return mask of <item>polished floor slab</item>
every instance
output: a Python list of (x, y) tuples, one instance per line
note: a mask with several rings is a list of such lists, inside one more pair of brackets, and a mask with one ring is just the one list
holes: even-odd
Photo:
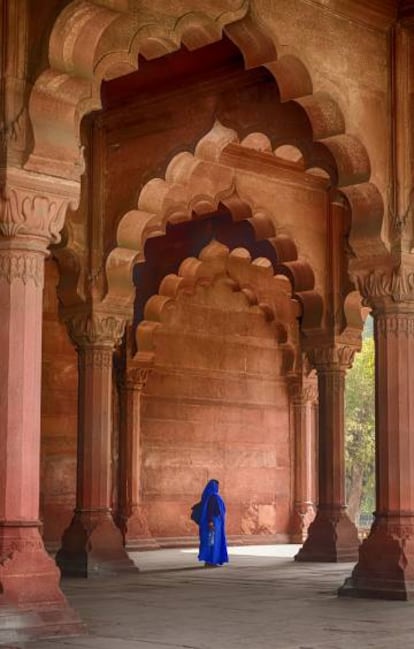
[(109, 578), (64, 581), (63, 587), (71, 603), (79, 612), (87, 628), (87, 635), (69, 638), (56, 638), (11, 646), (28, 649), (370, 649), (405, 649), (414, 644), (414, 603), (336, 598), (336, 590), (352, 570), (352, 564), (313, 564), (295, 563), (292, 558), (299, 546), (245, 546), (231, 549), (230, 564), (224, 568), (206, 569), (198, 564), (195, 549), (161, 550), (131, 554), (141, 570), (140, 574)]

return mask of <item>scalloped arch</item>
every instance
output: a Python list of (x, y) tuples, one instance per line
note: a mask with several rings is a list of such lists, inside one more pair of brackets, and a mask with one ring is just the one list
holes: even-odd
[[(379, 190), (370, 181), (370, 162), (367, 152), (359, 140), (345, 131), (345, 119), (338, 105), (328, 94), (314, 91), (310, 75), (302, 61), (292, 54), (278, 55), (277, 43), (249, 15), (249, 0), (242, 0), (236, 10), (191, 12), (180, 16), (163, 16), (163, 20), (143, 19), (140, 23), (133, 11), (128, 11), (125, 4), (117, 10), (89, 0), (74, 0), (61, 12), (52, 31), (49, 50), (50, 67), (35, 82), (30, 99), (29, 110), (34, 136), (34, 148), (25, 167), (36, 171), (78, 180), (84, 171), (83, 153), (80, 144), (80, 123), (84, 115), (101, 107), (100, 92), (101, 81), (138, 69), (138, 53), (150, 60), (177, 50), (183, 43), (190, 51), (222, 39), (223, 32), (243, 54), (246, 69), (264, 66), (274, 78), (282, 102), (293, 102), (300, 106), (311, 128), (312, 140), (302, 147), (303, 165), (310, 171), (320, 168), (329, 175), (332, 184), (339, 187), (352, 212), (352, 224), (349, 240), (353, 252), (358, 258), (386, 253), (381, 237), (383, 202)], [(210, 212), (221, 202), (227, 206), (235, 220), (248, 219), (259, 238), (269, 239), (284, 265), (283, 271), (295, 284), (295, 290), (303, 308), (303, 328), (316, 327), (322, 311), (321, 297), (301, 283), (309, 273), (299, 269), (293, 252), (294, 244), (268, 234), (266, 219), (248, 213), (250, 209), (237, 195), (234, 185), (234, 171), (220, 164), (220, 157), (226, 145), (239, 141), (236, 132), (221, 127), (214, 130), (214, 137), (202, 138), (193, 156), (187, 152), (175, 157), (168, 168), (165, 179), (154, 179), (144, 187), (138, 207), (140, 219), (136, 219), (136, 209), (123, 216), (118, 232), (117, 246), (107, 258), (108, 300), (113, 299), (118, 303), (131, 303), (131, 268), (142, 251), (135, 246), (150, 236), (162, 233), (166, 222), (177, 222)], [(273, 151), (271, 140), (263, 133), (248, 135), (240, 144), (260, 151)], [(296, 144), (287, 140), (278, 144)], [(53, 114), (53, 129), (49, 116)]]
[[(313, 92), (312, 80), (303, 62), (291, 54), (278, 55), (277, 45), (265, 29), (257, 24), (249, 13), (249, 0), (242, 0), (236, 10), (216, 10), (188, 12), (180, 16), (163, 15), (162, 20), (144, 19), (140, 22), (137, 14), (124, 8), (117, 11), (88, 0), (77, 0), (68, 5), (59, 16), (52, 31), (49, 51), (50, 67), (36, 81), (31, 95), (29, 108), (34, 134), (34, 148), (26, 167), (77, 179), (84, 172), (79, 133), (81, 119), (86, 113), (100, 108), (100, 86), (102, 79), (109, 78), (137, 69), (139, 52), (147, 59), (157, 58), (178, 49), (183, 44), (190, 50), (199, 48), (221, 39), (223, 31), (242, 53), (247, 70), (263, 65), (273, 76), (278, 87), (282, 102), (295, 101), (305, 113), (311, 127), (313, 140), (316, 144), (310, 156), (309, 151), (303, 153), (307, 167), (323, 167), (330, 175), (334, 184), (344, 186), (368, 182), (370, 175), (370, 164), (367, 152), (357, 138), (345, 133), (345, 119), (337, 103), (327, 93)], [(54, 114), (54, 128), (50, 129), (48, 116)]]
[[(132, 273), (135, 263), (144, 261), (144, 249), (147, 239), (165, 234), (167, 224), (187, 221), (217, 211), (220, 205), (224, 206), (230, 213), (234, 222), (245, 221), (249, 223), (257, 241), (267, 241), (270, 247), (274, 272), (284, 275), (290, 280), (295, 298), (302, 304), (302, 330), (306, 331), (320, 326), (323, 310), (323, 300), (315, 290), (315, 277), (310, 265), (299, 258), (295, 243), (285, 234), (278, 234), (266, 211), (258, 208), (254, 210), (250, 204), (239, 196), (237, 189), (237, 170), (222, 163), (220, 157), (227, 145), (238, 141), (237, 133), (217, 122), (212, 130), (199, 141), (194, 153), (182, 152), (173, 157), (166, 171), (165, 179), (153, 178), (142, 188), (136, 209), (128, 211), (120, 220), (117, 232), (117, 245), (108, 256), (106, 267), (108, 290), (105, 300), (123, 301), (132, 305), (136, 289), (132, 283)], [(252, 263), (262, 263), (259, 259)]]
[[(91, 0), (74, 0), (59, 14), (52, 31), (49, 43), (49, 68), (41, 74), (34, 84), (29, 101), (29, 112), (34, 132), (34, 147), (26, 166), (34, 170), (74, 179), (78, 179), (84, 170), (82, 152), (80, 148), (80, 123), (83, 116), (101, 107), (100, 92), (101, 82), (138, 69), (138, 53), (150, 60), (175, 51), (183, 44), (190, 50), (199, 48), (221, 39), (224, 25), (245, 17), (249, 6), (249, 0), (241, 0), (239, 7), (229, 11), (189, 12), (177, 17), (163, 15), (161, 20), (146, 20), (144, 15), (140, 23), (136, 12), (118, 11), (95, 3)], [(54, 129), (50, 128), (50, 115), (54, 115)]]
[(198, 290), (223, 285), (233, 293), (239, 293), (247, 307), (262, 313), (264, 320), (272, 326), (276, 340), (283, 351), (284, 359), (282, 370), (286, 372), (292, 370), (298, 338), (290, 330), (290, 321), (297, 316), (292, 298), (291, 291), (286, 291), (282, 277), (275, 275), (271, 263), (267, 260), (253, 260), (246, 249), (238, 248), (231, 251), (225, 245), (213, 240), (200, 252), (199, 256), (186, 258), (181, 264), (177, 274), (166, 275), (162, 281), (158, 293), (150, 297), (145, 306), (144, 319), (136, 328), (136, 340), (138, 352), (137, 361), (145, 359), (146, 363), (152, 363), (155, 351), (155, 333), (172, 314), (181, 295), (191, 298), (196, 295)]

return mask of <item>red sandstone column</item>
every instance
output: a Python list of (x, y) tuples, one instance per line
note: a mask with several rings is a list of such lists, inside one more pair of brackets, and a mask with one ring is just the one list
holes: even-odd
[(123, 425), (121, 430), (120, 465), (120, 526), (123, 533), (126, 546), (130, 548), (158, 547), (155, 541), (151, 541), (151, 535), (145, 514), (142, 510), (140, 493), (141, 487), (141, 420), (140, 413), (142, 392), (146, 384), (151, 370), (145, 367), (126, 369), (126, 379), (122, 386)]
[(78, 455), (77, 480), (77, 504), (72, 522), (63, 535), (62, 546), (57, 555), (56, 560), (64, 575), (84, 577), (136, 569), (125, 551), (121, 533), (114, 523), (111, 510), (111, 487), (112, 381), (112, 359), (114, 346), (122, 334), (124, 324), (121, 318), (108, 314), (77, 315), (68, 321), (71, 338), (76, 341), (79, 358)]
[(315, 404), (317, 400), (317, 386), (310, 382), (303, 384), (301, 378), (293, 383), (290, 387), (293, 427), (295, 439), (294, 445), (295, 451), (295, 476), (294, 507), (292, 525), (292, 543), (303, 543), (307, 537), (308, 529), (315, 516), (315, 495), (314, 490), (316, 461), (315, 454), (316, 449), (315, 440), (315, 427), (316, 421)]
[(376, 509), (374, 522), (370, 534), (360, 547), (359, 560), (350, 578), (339, 591), (340, 595), (406, 600), (414, 597), (414, 386), (414, 302), (408, 304), (396, 303), (375, 310), (376, 389)]
[(317, 513), (315, 519), (309, 528), (308, 538), (295, 558), (299, 561), (319, 561), (324, 562), (353, 561), (357, 559), (359, 542), (356, 528), (347, 515), (345, 501), (345, 445), (344, 422), (344, 394), (346, 369), (351, 365), (354, 352), (352, 347), (335, 345), (331, 347), (316, 349), (311, 353), (312, 364), (316, 367), (318, 378), (319, 406), (319, 488)]
[(1, 351), (0, 368), (0, 642), (25, 639), (38, 635), (76, 632), (79, 627), (79, 620), (68, 604), (59, 588), (60, 574), (54, 562), (46, 553), (39, 531), (39, 497), (42, 303), (44, 272), (44, 260), (50, 240), (58, 238), (68, 201), (57, 196), (48, 196), (37, 178), (17, 170), (8, 172), (4, 192), (0, 197), (0, 347)]

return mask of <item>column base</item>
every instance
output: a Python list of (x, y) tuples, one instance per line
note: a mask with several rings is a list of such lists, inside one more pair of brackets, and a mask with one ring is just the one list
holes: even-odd
[(78, 635), (84, 629), (77, 614), (69, 605), (59, 587), (60, 573), (54, 562), (46, 553), (37, 527), (18, 527), (14, 525), (1, 525), (0, 530), (0, 607), (0, 643), (24, 641), (56, 635)]
[(110, 512), (76, 512), (69, 527), (63, 535), (62, 546), (56, 556), (56, 562), (64, 577), (84, 577), (115, 575), (124, 572), (138, 572), (138, 568), (128, 556), (123, 544), (122, 534), (115, 524)]
[(302, 548), (295, 557), (295, 561), (326, 562), (356, 562), (358, 558), (359, 539), (356, 526), (353, 524), (344, 510), (332, 509), (327, 510), (318, 510), (316, 517), (309, 528), (308, 536)]
[(135, 506), (130, 515), (125, 515), (121, 516), (120, 525), (123, 534), (125, 545), (129, 550), (156, 549), (160, 547), (159, 543), (153, 538), (150, 531), (145, 513), (141, 506)]
[(308, 535), (308, 531), (311, 524), (315, 518), (315, 509), (313, 505), (308, 503), (296, 504), (292, 517), (291, 533), (290, 538), (291, 543), (297, 543), (299, 544), (304, 543)]
[(411, 601), (414, 597), (414, 524), (396, 522), (392, 523), (388, 520), (374, 521), (370, 535), (363, 542), (359, 551), (359, 559), (350, 578), (348, 578), (338, 592), (338, 596)]

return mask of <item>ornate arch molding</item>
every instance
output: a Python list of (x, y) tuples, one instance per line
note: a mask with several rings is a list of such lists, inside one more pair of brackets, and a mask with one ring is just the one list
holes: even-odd
[[(138, 66), (138, 54), (149, 60), (175, 51), (182, 45), (191, 50), (199, 48), (221, 39), (224, 32), (243, 54), (246, 70), (264, 65), (273, 76), (278, 87), (282, 102), (293, 101), (300, 105), (310, 124), (313, 139), (312, 156), (308, 166), (319, 167), (328, 164), (333, 183), (338, 187), (361, 186), (358, 190), (344, 192), (351, 204), (362, 204), (377, 217), (382, 208), (382, 199), (377, 189), (369, 184), (370, 164), (366, 150), (356, 137), (345, 133), (345, 120), (339, 107), (329, 95), (319, 92), (314, 93), (311, 79), (305, 66), (297, 57), (290, 54), (279, 56), (274, 40), (249, 15), (249, 0), (241, 0), (238, 10), (220, 10), (208, 8), (203, 12), (190, 12), (177, 17), (163, 15), (156, 18), (125, 10), (125, 2), (112, 2), (121, 9), (108, 8), (103, 2), (78, 0), (64, 9), (56, 22), (51, 35), (49, 52), (50, 68), (43, 73), (35, 83), (30, 100), (30, 115), (33, 127), (35, 145), (26, 167), (35, 170), (76, 179), (83, 173), (83, 159), (80, 143), (80, 122), (84, 115), (101, 107), (100, 86), (103, 79), (111, 79), (136, 70)], [(378, 228), (369, 227), (370, 239), (375, 229), (376, 244), (379, 244)], [(53, 115), (53, 129), (50, 128), (50, 115)]]
[(119, 223), (117, 233), (117, 247), (112, 250), (107, 259), (106, 268), (108, 290), (105, 300), (109, 303), (122, 301), (124, 306), (132, 305), (135, 295), (135, 286), (131, 283), (134, 264), (145, 261), (144, 250), (147, 239), (165, 234), (167, 224), (188, 221), (212, 214), (222, 205), (229, 211), (234, 222), (247, 221), (250, 225), (257, 241), (267, 241), (272, 251), (273, 272), (285, 275), (291, 281), (294, 297), (301, 303), (302, 331), (319, 328), (323, 311), (323, 300), (315, 288), (315, 277), (309, 263), (298, 258), (296, 246), (291, 238), (284, 233), (277, 233), (271, 219), (264, 210), (252, 205), (238, 194), (237, 170), (223, 162), (221, 158), (229, 144), (239, 141), (236, 133), (217, 122), (211, 131), (198, 142), (194, 155), (188, 152), (178, 153), (170, 162), (164, 179), (154, 178), (142, 188), (139, 198), (137, 208), (126, 213)]
[(262, 313), (265, 320), (272, 326), (276, 340), (283, 351), (283, 363), (282, 370), (285, 375), (293, 367), (298, 340), (298, 332), (292, 330), (290, 321), (298, 315), (290, 283), (280, 275), (275, 275), (271, 262), (263, 257), (253, 260), (245, 248), (237, 248), (232, 250), (217, 241), (213, 241), (200, 252), (198, 257), (189, 257), (182, 262), (177, 274), (170, 274), (164, 277), (157, 294), (150, 297), (145, 306), (144, 319), (138, 326), (136, 332), (136, 340), (138, 351), (135, 362), (152, 365), (156, 346), (155, 334), (175, 308), (180, 295), (195, 296), (198, 290), (216, 286), (222, 284), (233, 293), (241, 292), (246, 302), (246, 306)]
[[(366, 150), (357, 138), (345, 132), (344, 116), (335, 101), (327, 93), (314, 92), (310, 75), (302, 62), (292, 54), (279, 55), (274, 40), (250, 17), (248, 0), (241, 0), (238, 9), (219, 12), (211, 8), (174, 17), (165, 15), (154, 17), (131, 11), (122, 0), (111, 2), (111, 9), (105, 1), (75, 0), (64, 9), (56, 22), (51, 35), (49, 52), (50, 68), (41, 75), (34, 85), (29, 106), (34, 135), (34, 148), (26, 166), (32, 170), (78, 180), (84, 169), (80, 140), (80, 122), (84, 115), (101, 107), (100, 88), (102, 80), (115, 78), (138, 68), (138, 54), (149, 60), (177, 50), (182, 45), (192, 50), (220, 40), (224, 32), (243, 54), (246, 69), (263, 66), (273, 75), (282, 102), (293, 102), (300, 106), (310, 127), (311, 140), (303, 144), (304, 167), (321, 168), (328, 172), (332, 185), (339, 188), (352, 213), (350, 241), (351, 264), (358, 265), (361, 259), (385, 256), (387, 252), (381, 240), (383, 201), (378, 189), (370, 181), (370, 162)], [(138, 207), (141, 216), (139, 224), (129, 213), (122, 219), (117, 238), (117, 246), (106, 262), (108, 293), (104, 301), (109, 302), (113, 297), (117, 305), (130, 302), (132, 266), (139, 257), (145, 237), (153, 235), (168, 222), (205, 212), (224, 198), (227, 202), (238, 201), (239, 207), (232, 206), (233, 218), (238, 219), (237, 210), (242, 208), (231, 186), (232, 171), (220, 164), (222, 136), (216, 133), (220, 147), (211, 138), (199, 144), (195, 157), (186, 152), (175, 158), (168, 169), (165, 180), (156, 179), (147, 184), (141, 195)], [(297, 267), (302, 263), (295, 258), (283, 259), (284, 272), (292, 277), (296, 293), (304, 306), (303, 326), (315, 327), (316, 322), (306, 322), (307, 314), (320, 312), (320, 297), (312, 294), (312, 282), (308, 279), (303, 286), (299, 278), (314, 275)], [(261, 145), (257, 145), (257, 133), (243, 139), (242, 144), (249, 148), (272, 150), (272, 141), (261, 134)], [(193, 186), (192, 198), (186, 199), (186, 181), (180, 182), (188, 174)], [(266, 222), (255, 214), (251, 224), (259, 233)], [(293, 248), (279, 237), (274, 238), (276, 247)], [(205, 185), (207, 177), (213, 185), (210, 189)], [(69, 249), (65, 257), (73, 265)], [(204, 173), (203, 165), (210, 165), (208, 174)], [(312, 308), (305, 308), (308, 300), (312, 301)], [(50, 119), (53, 114), (53, 129)]]
[[(50, 67), (40, 75), (35, 84), (30, 97), (29, 111), (34, 135), (34, 148), (27, 164), (33, 170), (78, 180), (85, 169), (80, 141), (80, 124), (83, 116), (101, 108), (100, 89), (103, 80), (108, 80), (130, 73), (138, 68), (138, 54), (149, 60), (177, 51), (182, 44), (191, 51), (220, 40), (225, 25), (243, 18), (248, 10), (249, 0), (241, 0), (238, 9), (231, 8), (232, 3), (224, 1), (224, 7), (228, 4), (228, 10), (210, 8), (210, 11), (187, 12), (177, 16), (162, 14), (147, 14), (138, 10), (115, 9), (114, 5), (120, 6), (120, 2), (114, 3), (111, 9), (101, 2), (90, 0), (75, 0), (64, 9), (56, 21), (51, 34), (49, 45), (49, 57)], [(53, 114), (53, 129), (49, 122)]]

